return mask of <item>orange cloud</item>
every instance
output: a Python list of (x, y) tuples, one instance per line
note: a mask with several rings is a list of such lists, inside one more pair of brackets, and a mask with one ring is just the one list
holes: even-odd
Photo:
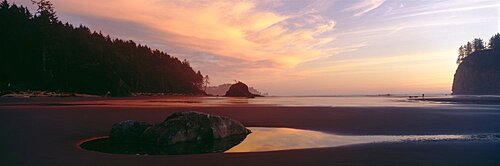
[(161, 33), (162, 37), (169, 43), (191, 50), (210, 53), (215, 55), (235, 58), (247, 61), (257, 61), (270, 60), (284, 68), (289, 68), (306, 61), (313, 60), (331, 54), (331, 50), (318, 48), (329, 43), (335, 38), (321, 35), (323, 33), (333, 31), (335, 26), (335, 22), (316, 13), (307, 12), (297, 15), (286, 15), (259, 8), (264, 3), (271, 3), (267, 1), (202, 1), (156, 1), (152, 0), (142, 1), (127, 1), (109, 0), (105, 1), (95, 0), (81, 1), (74, 0), (56, 1), (56, 3), (64, 12), (86, 14), (96, 17), (126, 21), (144, 25)]

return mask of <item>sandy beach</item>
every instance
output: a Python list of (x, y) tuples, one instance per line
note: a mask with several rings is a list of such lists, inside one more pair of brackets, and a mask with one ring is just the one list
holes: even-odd
[[(59, 104), (45, 105), (39, 103), (88, 100), (75, 98), (53, 99), (41, 99), (3, 99), (0, 108), (1, 146), (0, 144), (1, 165), (165, 165), (175, 163), (175, 165), (296, 165), (334, 165), (338, 164), (381, 165), (418, 165), (425, 164), (492, 165), (499, 164), (500, 143), (483, 141), (455, 141), (400, 143), (380, 143), (355, 145), (339, 147), (250, 153), (146, 156), (107, 154), (80, 149), (77, 145), (79, 141), (92, 137), (106, 135), (112, 124), (121, 120), (133, 119), (154, 123), (162, 120), (171, 113), (177, 111), (196, 111), (231, 117), (250, 127), (286, 127), (312, 130), (345, 135), (406, 135), (500, 133), (500, 114), (494, 109), (475, 110), (465, 109), (443, 109), (403, 107), (292, 107), (259, 105), (249, 106), (235, 104), (228, 106), (200, 107), (195, 106), (189, 107), (137, 107), (70, 105)], [(34, 105), (26, 103), (38, 103)]]

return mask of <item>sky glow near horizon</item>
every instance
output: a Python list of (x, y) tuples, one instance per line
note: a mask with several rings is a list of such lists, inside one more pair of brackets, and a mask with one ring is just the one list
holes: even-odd
[[(166, 52), (173, 56), (189, 59), (194, 69), (210, 76), (212, 85), (216, 85), (240, 80), (264, 92), (268, 92), (274, 95), (325, 95), (348, 94), (413, 93), (450, 93), (455, 66), (457, 48), (464, 43), (477, 37), (487, 40), (494, 34), (500, 32), (500, 2), (495, 0), (477, 0), (473, 1), (451, 0), (412, 1), (390, 0), (250, 0), (230, 1), (208, 0), (165, 1), (157, 0), (52, 0), (61, 21), (76, 25), (83, 24), (94, 30), (119, 38), (135, 41)], [(15, 0), (10, 2), (34, 8), (29, 0)]]

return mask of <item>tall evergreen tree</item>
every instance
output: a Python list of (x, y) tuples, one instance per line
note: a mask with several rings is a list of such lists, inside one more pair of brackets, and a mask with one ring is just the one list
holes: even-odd
[(50, 23), (54, 23), (58, 22), (58, 19), (55, 12), (53, 5), (50, 1), (46, 0), (40, 0), (38, 1), (32, 0), (32, 3), (37, 5), (37, 11), (36, 13), (39, 18), (44, 21), (46, 21)]
[(9, 8), (10, 5), (9, 4), (6, 0), (3, 0), (0, 4), (0, 9), (1, 9), (5, 10)]
[[(36, 21), (39, 26), (39, 30), (40, 30), (42, 35), (41, 38), (42, 39), (40, 44), (42, 47), (42, 53), (41, 51), (42, 57), (41, 59), (42, 63), (42, 71), (45, 77), (49, 76), (47, 73), (47, 65), (48, 56), (50, 56), (50, 52), (54, 43), (54, 37), (52, 32), (54, 24), (58, 22), (56, 14), (54, 10), (54, 8), (51, 2), (47, 0), (42, 0), (36, 1), (32, 0), (32, 3), (37, 5), (38, 6), (36, 14), (34, 20)], [(52, 76), (52, 74), (49, 75)]]
[(464, 46), (460, 46), (459, 50), (458, 51), (459, 54), (456, 62), (458, 64), (460, 64), (466, 56), (464, 48)]
[(500, 33), (498, 33), (496, 34), (490, 38), (489, 43), (489, 48), (492, 49), (496, 50), (500, 49)]
[(474, 49), (473, 50), (473, 46), (471, 42), (467, 42), (466, 46), (465, 44), (464, 47), (464, 53), (465, 57), (466, 57), (472, 53)]
[(205, 92), (210, 83), (210, 79), (208, 75), (205, 75), (203, 78), (203, 79), (204, 88)]
[(483, 40), (479, 38), (475, 38), (472, 42), (472, 48), (473, 52), (483, 50), (485, 49), (485, 45)]

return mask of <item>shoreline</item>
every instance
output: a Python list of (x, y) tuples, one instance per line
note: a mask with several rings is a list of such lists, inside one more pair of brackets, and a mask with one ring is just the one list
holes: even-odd
[(0, 98), (36, 98), (34, 97), (41, 98), (52, 98), (65, 97), (88, 98), (111, 98), (109, 97), (115, 98), (138, 97), (178, 97), (180, 96), (191, 97), (212, 96), (210, 95), (197, 95), (191, 94), (169, 93), (145, 93), (141, 92), (131, 93), (130, 96), (115, 96), (97, 95), (81, 93), (73, 92), (62, 92), (42, 91), (21, 91), (17, 92), (13, 92), (1, 93)]
[(440, 103), (446, 103), (467, 104), (483, 104), (496, 105), (500, 105), (500, 98), (499, 96), (485, 95), (483, 96), (458, 96), (442, 97), (438, 97), (418, 98), (411, 98), (408, 100), (419, 101), (424, 101)]

